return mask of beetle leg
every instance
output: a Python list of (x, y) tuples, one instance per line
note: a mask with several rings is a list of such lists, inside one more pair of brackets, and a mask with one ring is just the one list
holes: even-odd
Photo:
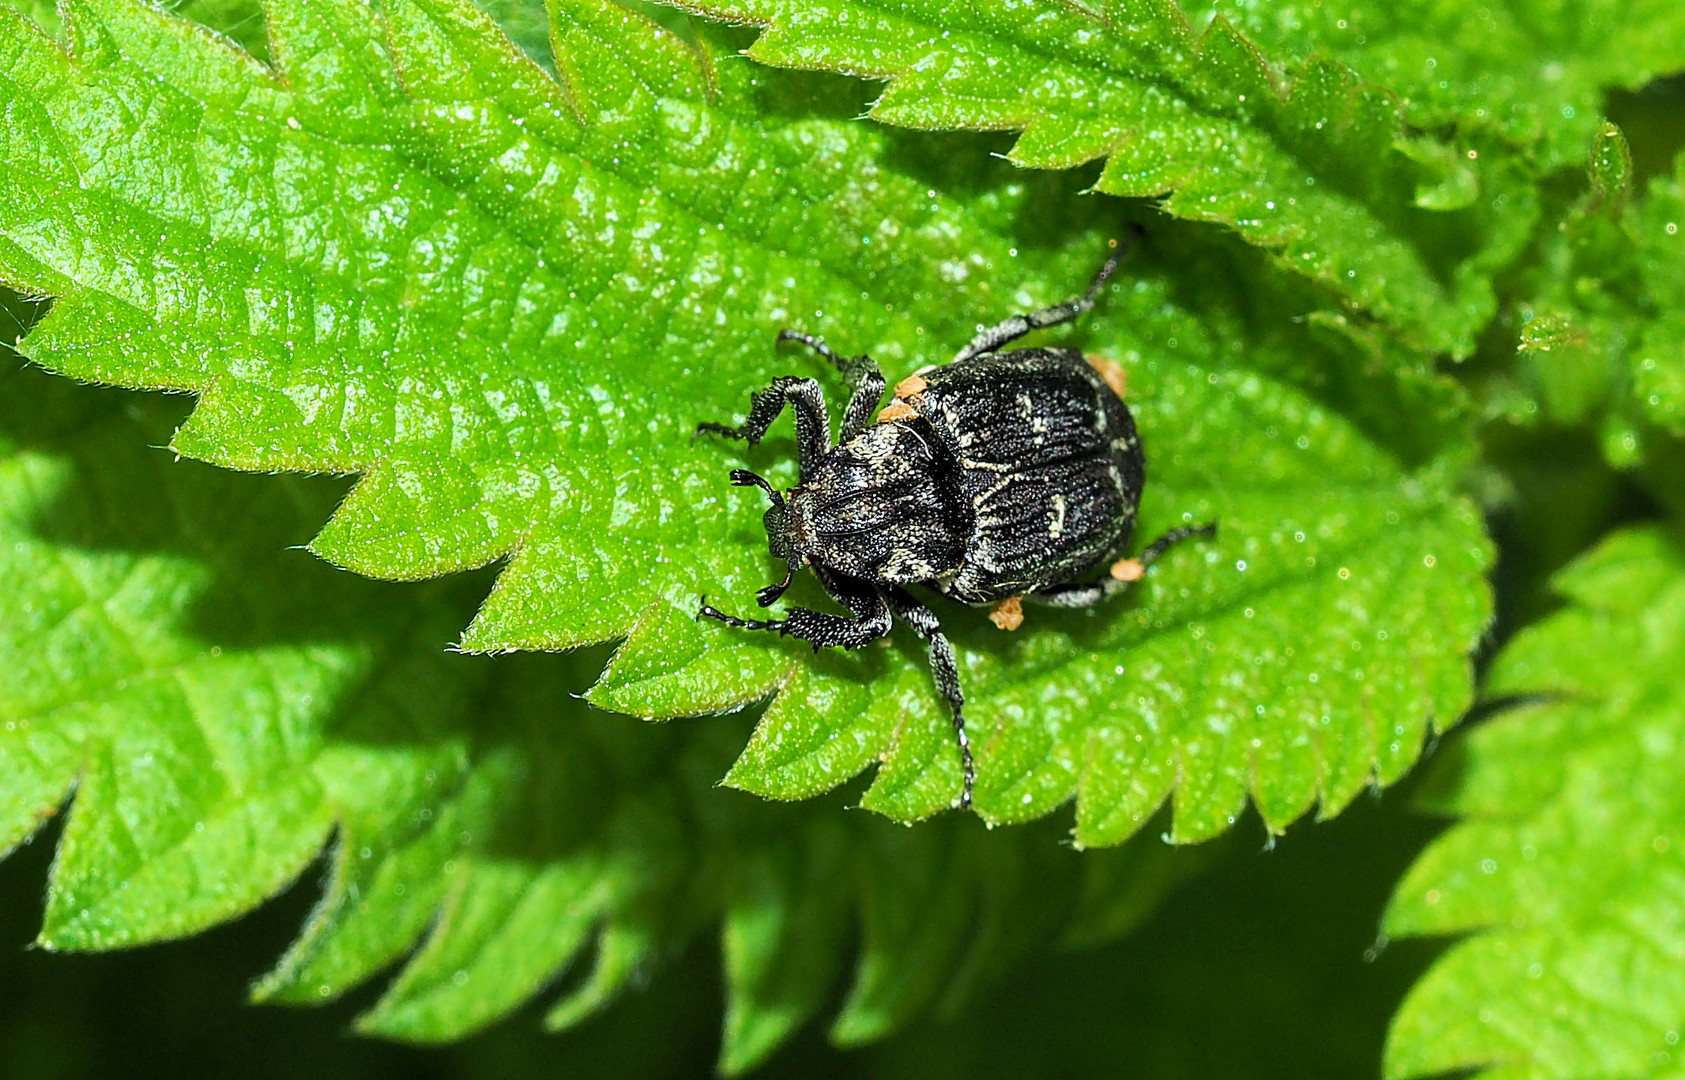
[(1160, 537), (1148, 546), (1138, 558), (1143, 566), (1150, 566), (1172, 547), (1187, 539), (1194, 538), (1212, 539), (1217, 536), (1217, 522), (1209, 522), (1199, 526), (1188, 526), (1173, 530)]
[(928, 643), (929, 659), (937, 689), (949, 706), (963, 768), (963, 787), (959, 807), (961, 811), (970, 809), (975, 781), (975, 769), (964, 718), (964, 701), (955, 654), (934, 613), (904, 590), (890, 585), (887, 590), (890, 603), (896, 615), (900, 616), (918, 636)]
[[(1096, 583), (1063, 585), (1027, 594), (1025, 599), (1047, 606), (1073, 608), (1092, 606), (1124, 590), (1172, 547), (1186, 539), (1197, 537), (1210, 538), (1216, 536), (1217, 526), (1215, 522), (1204, 525), (1180, 528), (1165, 534), (1149, 545), (1137, 558), (1116, 564), (1111, 573)], [(1133, 569), (1136, 573), (1121, 573), (1122, 568)]]
[(878, 365), (868, 354), (847, 358), (838, 355), (820, 339), (798, 331), (786, 329), (778, 334), (777, 341), (796, 341), (814, 350), (840, 370), (853, 390), (845, 412), (840, 442), (849, 442), (869, 425), (887, 384)]
[(886, 387), (886, 380), (875, 361), (865, 354), (850, 359), (842, 371), (854, 388), (844, 414), (842, 441), (849, 442), (869, 426)]
[(818, 576), (829, 594), (850, 610), (852, 618), (834, 615), (805, 608), (791, 608), (783, 620), (766, 620), (743, 619), (723, 613), (704, 603), (698, 614), (738, 628), (773, 631), (808, 642), (816, 649), (823, 647), (858, 648), (888, 634), (892, 624), (891, 608), (882, 595), (870, 585), (821, 571)]
[(1011, 317), (994, 326), (981, 330), (971, 342), (953, 358), (955, 363), (995, 351), (1001, 346), (1019, 338), (1034, 330), (1072, 321), (1093, 307), (1100, 290), (1116, 268), (1121, 256), (1128, 247), (1128, 242), (1123, 248), (1108, 258), (1083, 295), (1067, 302)]
[(767, 388), (752, 395), (750, 412), (744, 423), (736, 427), (714, 422), (705, 422), (698, 425), (694, 434), (709, 432), (744, 440), (752, 446), (758, 443), (788, 403), (793, 408), (796, 420), (800, 475), (805, 482), (830, 447), (828, 422), (822, 390), (816, 380), (792, 376), (776, 378)]

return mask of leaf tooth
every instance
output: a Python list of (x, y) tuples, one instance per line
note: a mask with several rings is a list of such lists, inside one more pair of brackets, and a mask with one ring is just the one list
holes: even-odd
[(752, 643), (729, 633), (714, 632), (701, 626), (696, 615), (697, 598), (685, 597), (678, 601), (668, 598), (657, 599), (644, 610), (596, 684), (586, 693), (586, 699), (599, 708), (656, 718), (734, 711), (776, 694), (789, 679), (801, 650), (793, 644), (771, 651), (752, 647)]
[(1033, 118), (1027, 125), (1009, 153), (1008, 158), (1016, 165), (1027, 168), (1050, 169), (1071, 168), (1115, 153), (1118, 146), (1132, 136), (1130, 132), (1121, 128), (1084, 123), (1072, 118), (1048, 114)]
[[(332, 518), (310, 543), (309, 550), (333, 563), (364, 574), (400, 580), (418, 580), (484, 566), (504, 556), (515, 547), (523, 524), (496, 512), (495, 503), (485, 497), (489, 477), (467, 463), (391, 461), (365, 471)], [(418, 530), (416, 522), (426, 520), (428, 528)]]
[(1211, 102), (1233, 102), (1231, 109), (1240, 115), (1254, 115), (1285, 98), (1285, 91), (1261, 50), (1242, 35), (1229, 19), (1219, 14), (1209, 25), (1199, 40), (1192, 78), (1193, 85), (1200, 97)]
[[(1083, 764), (1078, 778), (1075, 839), (1078, 846), (1085, 848), (1113, 846), (1125, 842), (1147, 823), (1176, 788), (1178, 773), (1178, 756), (1169, 748), (1163, 723), (1110, 725), (1091, 730), (1083, 743)], [(1154, 695), (1143, 695), (1136, 709), (1137, 715), (1151, 716), (1168, 703), (1154, 700)]]
[(519, 1006), (566, 967), (584, 947), (594, 926), (613, 906), (626, 871), (608, 866), (594, 856), (534, 863), (488, 857), (478, 858), (458, 891), (452, 896), (427, 940), (380, 999), (355, 1025), (361, 1031), (426, 1042), (445, 1042), (486, 1027)]
[[(1015, 87), (1032, 84), (1044, 76), (1040, 71), (1015, 59), (1004, 64), (987, 65), (988, 58), (966, 51), (935, 48), (918, 56), (916, 61), (894, 71), (894, 77), (869, 113), (872, 119), (918, 129), (966, 128), (1007, 130), (1025, 127), (1035, 115), (1035, 110), (1021, 92), (993, 95), (977, 92), (986, 64), (988, 81), (1000, 80), (1003, 85)], [(968, 87), (972, 92), (957, 95), (949, 90), (954, 83)]]
[(411, 99), (443, 107), (447, 103), (471, 104), (483, 109), (493, 102), (508, 118), (515, 117), (557, 148), (570, 148), (578, 142), (581, 110), (566, 90), (505, 34), (484, 10), (473, 4), (454, 0), (394, 0), (383, 7), (388, 36), (399, 77)]
[[(1246, 787), (1267, 829), (1276, 834), (1317, 806), (1321, 788), (1322, 763), (1320, 728), (1316, 714), (1299, 702), (1296, 714), (1274, 718), (1280, 728), (1268, 738), (1246, 734), (1246, 766), (1244, 772)], [(1288, 627), (1278, 628), (1273, 641), (1253, 640), (1253, 648), (1266, 651), (1273, 660), (1296, 645), (1296, 637)], [(1261, 716), (1256, 719), (1261, 729), (1265, 718)], [(1259, 627), (1260, 636), (1270, 629)]]
[(635, 922), (627, 922), (615, 919), (602, 928), (595, 942), (595, 961), (591, 972), (584, 982), (557, 1001), (545, 1015), (543, 1023), (546, 1031), (557, 1032), (568, 1030), (608, 1007), (634, 978), (647, 969), (655, 958), (657, 939), (653, 929)]
[(586, 536), (566, 527), (544, 536), (526, 535), (461, 639), (460, 648), (468, 652), (499, 652), (517, 649), (564, 650), (618, 638), (629, 629), (624, 599), (618, 612), (605, 612), (602, 607), (554, 602), (556, 597), (588, 592), (595, 595), (612, 573), (601, 552)]
[[(1231, 729), (1222, 731), (1201, 731), (1178, 745), (1178, 755), (1182, 760), (1179, 777), (1171, 798), (1173, 812), (1171, 842), (1185, 845), (1209, 840), (1231, 829), (1247, 806), (1250, 746)], [(1232, 726), (1244, 725), (1245, 711), (1219, 697), (1204, 714), (1213, 721), (1221, 714)]]
[(650, 108), (661, 97), (701, 103), (710, 97), (711, 79), (704, 53), (648, 18), (609, 0), (547, 0), (557, 67), (571, 95), (589, 120)]
[(314, 129), (333, 132), (337, 138), (380, 145), (390, 140), (392, 133), (384, 117), (387, 105), (400, 97), (390, 52), (381, 32), (381, 21), (363, 0), (266, 0), (265, 9), (271, 45), (277, 67), (296, 96), (301, 119)]
[(1122, 197), (1148, 198), (1166, 195), (1183, 187), (1206, 167), (1202, 151), (1196, 149), (1197, 144), (1222, 145), (1224, 141), (1208, 128), (1191, 131), (1172, 131), (1160, 126), (1135, 129), (1127, 137), (1115, 144), (1094, 186), (1097, 191)]
[(834, 820), (815, 824), (803, 845), (781, 844), (742, 860), (734, 877), (733, 891), (721, 928), (721, 946), (726, 972), (727, 998), (719, 1061), (720, 1073), (731, 1077), (747, 1072), (771, 1054), (793, 1031), (823, 1007), (842, 964), (854, 896), (851, 854), (857, 849)]
[[(227, 378), (218, 378), (194, 385), (201, 392), (194, 411), (176, 432), (169, 445), (177, 454), (244, 471), (271, 471), (280, 469), (339, 474), (355, 473), (363, 464), (355, 448), (341, 431), (326, 438), (302, 415), (294, 398), (275, 388)], [(250, 436), (255, 427), (266, 434), (263, 442), (254, 442)]]
[[(757, 725), (751, 739), (722, 782), (727, 786), (777, 799), (806, 798), (827, 791), (869, 767), (883, 753), (872, 712), (884, 699), (873, 695), (865, 683), (816, 677), (807, 662), (789, 664), (777, 697)], [(882, 667), (882, 662), (858, 655), (840, 658), (847, 667)]]
[[(816, 9), (810, 13), (799, 6), (781, 13), (778, 21), (765, 23), (763, 32), (745, 52), (752, 59), (772, 65), (828, 69), (863, 78), (888, 78), (909, 66), (916, 57), (902, 52), (909, 35), (897, 21), (879, 11), (856, 13), (845, 28), (839, 28), (826, 11)], [(730, 16), (736, 21), (744, 21), (740, 12)]]

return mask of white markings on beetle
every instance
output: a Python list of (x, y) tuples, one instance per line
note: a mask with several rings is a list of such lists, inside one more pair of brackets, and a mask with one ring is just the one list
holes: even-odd
[(1115, 488), (1126, 504), (1130, 501), (1130, 491), (1122, 475), (1115, 462), (1107, 461), (1107, 472)]
[(992, 502), (997, 494), (1014, 484), (1016, 478), (1012, 475), (1008, 474), (990, 488), (973, 499), (973, 511), (981, 511), (984, 506)]

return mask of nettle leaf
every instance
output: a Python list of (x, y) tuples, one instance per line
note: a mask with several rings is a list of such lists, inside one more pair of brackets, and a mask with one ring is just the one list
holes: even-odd
[[(0, 198), (0, 273), (60, 299), (23, 349), (47, 367), (82, 378), (197, 391), (200, 404), (171, 443), (179, 452), (237, 467), (363, 473), (311, 549), (360, 573), (413, 579), (509, 558), (462, 642), (466, 649), (561, 648), (628, 636), (590, 700), (650, 717), (719, 711), (778, 694), (730, 782), (780, 798), (815, 795), (883, 761), (865, 805), (908, 821), (949, 807), (960, 787), (948, 718), (913, 641), (840, 657), (692, 621), (700, 594), (745, 599), (767, 574), (755, 498), (723, 482), (741, 449), (688, 439), (698, 420), (737, 416), (746, 392), (813, 359), (771, 352), (771, 331), (795, 322), (904, 372), (966, 340), (976, 322), (1066, 297), (1086, 280), (1127, 207), (1072, 198), (1070, 178), (986, 169), (985, 146), (910, 141), (826, 112), (814, 84), (689, 46), (616, 6), (584, 0), (555, 7), (559, 86), (476, 12), (451, 0), (401, 0), (377, 15), (352, 3), (281, 2), (269, 11), (274, 70), (151, 8), (109, 0), (71, 7), (69, 53), (16, 19), (1, 21), (14, 189)], [(1143, 534), (1191, 520), (1220, 520), (1221, 538), (1177, 552), (1127, 606), (1036, 620), (1034, 631), (1006, 639), (973, 613), (943, 610), (962, 651), (983, 775), (977, 805), (991, 821), (1027, 821), (1077, 795), (1081, 843), (1120, 843), (1174, 793), (1177, 840), (1222, 832), (1252, 795), (1274, 829), (1319, 803), (1326, 814), (1409, 767), (1426, 732), (1455, 721), (1470, 694), (1466, 656), (1489, 616), (1481, 522), (1453, 484), (1468, 447), (1459, 397), (1415, 355), (1320, 307), (1319, 295), (1191, 229), (1168, 229), (1080, 334), (1126, 367), (1151, 463)], [(775, 440), (748, 457), (761, 470), (789, 480), (789, 445)]]
[(564, 1029), (596, 1011), (699, 933), (722, 927), (729, 1001), (721, 1063), (728, 1073), (750, 1068), (829, 1002), (859, 934), (857, 970), (833, 1032), (843, 1043), (878, 1038), (925, 1009), (950, 1010), (1014, 959), (1062, 935), (1083, 942), (1127, 932), (1175, 882), (1204, 863), (1150, 838), (1115, 851), (1080, 855), (1056, 843), (1061, 827), (990, 831), (957, 816), (915, 832), (825, 803), (790, 808), (716, 786), (747, 726), (738, 718), (648, 728), (592, 709), (571, 693), (590, 679), (600, 657), (467, 657), (442, 649), (482, 586), (473, 578), (405, 587), (359, 580), (287, 547), (320, 520), (343, 485), (321, 480), (238, 477), (151, 450), (181, 416), (174, 403), (85, 388), (10, 364), (0, 376), (0, 676), (0, 852), (9, 851), (72, 801), (49, 884), (41, 944), (52, 949), (114, 948), (186, 935), (246, 911), (288, 884), (328, 846), (323, 894), (297, 942), (254, 990), (262, 1001), (323, 1002), (398, 967), (359, 1029), (415, 1042), (451, 1039), (485, 1026), (559, 982), (546, 1025)]
[(1470, 153), (1403, 130), (1399, 104), (1383, 87), (1362, 83), (1350, 69), (1320, 55), (1298, 66), (1289, 80), (1221, 15), (1197, 31), (1173, 0), (1111, 0), (1088, 7), (1059, 0), (949, 4), (934, 0), (673, 0), (685, 9), (767, 28), (747, 54), (768, 64), (831, 70), (891, 80), (869, 115), (887, 123), (926, 129), (1021, 129), (1009, 160), (1032, 168), (1066, 168), (1103, 157), (1106, 163), (1094, 189), (1119, 196), (1160, 197), (1159, 208), (1180, 218), (1221, 223), (1278, 255), (1281, 264), (1309, 277), (1429, 350), (1467, 356), (1496, 305), (1490, 277), (1523, 245), (1538, 209), (1525, 169), (1513, 160)]
[(1479, 1068), (1487, 1078), (1678, 1076), (1681, 1032), (1685, 1029), (1685, 984), (1678, 977), (1685, 941), (1685, 787), (1680, 780), (1685, 714), (1679, 672), (1685, 669), (1685, 546), (1673, 534), (1649, 527), (1618, 533), (1561, 573), (1554, 584), (1569, 606), (1519, 634), (1496, 659), (1485, 693), (1520, 701), (1460, 741), (1432, 775), (1429, 807), (1463, 819), (1429, 848), (1400, 885), (1385, 921), (1389, 935), (1463, 934), (1410, 994), (1394, 1023), (1384, 1071), (1391, 1078)]
[(1685, 433), (1685, 239), (1678, 234), (1685, 215), (1685, 160), (1681, 159), (1679, 177), (1654, 177), (1640, 199), (1633, 190), (1630, 157), (1624, 137), (1616, 125), (1605, 123), (1594, 141), (1587, 186), (1580, 196), (1551, 211), (1558, 227), (1541, 231), (1534, 260), (1517, 278), (1515, 290), (1520, 298), (1506, 315), (1504, 329), (1518, 338), (1521, 359), (1512, 376), (1505, 371), (1486, 390), (1489, 411), (1526, 424), (1540, 419), (1560, 424), (1593, 424), (1600, 430), (1605, 457), (1622, 468), (1644, 459), (1655, 428), (1675, 434)]
[[(1143, 535), (1151, 536), (1185, 520), (1221, 519), (1220, 539), (1162, 563), (1123, 612), (1060, 613), (1028, 608), (1035, 632), (1011, 636), (943, 607), (962, 649), (972, 739), (981, 763), (976, 805), (995, 821), (1040, 817), (1075, 794), (1079, 843), (1110, 844), (1131, 835), (1167, 796), (1175, 800), (1174, 837), (1193, 841), (1225, 830), (1251, 795), (1270, 827), (1279, 828), (1317, 803), (1333, 814), (1368, 784), (1393, 780), (1412, 762), (1426, 733), (1459, 717), (1469, 688), (1462, 660), (1489, 616), (1481, 574), (1488, 556), (1473, 508), (1450, 495), (1445, 463), (1409, 470), (1334, 412), (1302, 392), (1257, 373), (1261, 364), (1292, 362), (1241, 336), (1239, 320), (1201, 323), (1144, 284), (1112, 300), (1095, 336), (1121, 342), (1152, 476), (1143, 506)], [(799, 798), (828, 789), (879, 759), (884, 763), (863, 804), (895, 817), (923, 817), (949, 804), (960, 778), (951, 735), (916, 641), (898, 639), (894, 648), (794, 658), (775, 675), (780, 693), (727, 782), (777, 798)], [(683, 612), (659, 606), (633, 632), (589, 697), (600, 706), (658, 715), (685, 711), (699, 684), (728, 701), (745, 664)]]
[(1653, 307), (1654, 318), (1644, 327), (1636, 349), (1632, 353), (1633, 393), (1651, 421), (1675, 435), (1685, 435), (1685, 152), (1675, 158), (1673, 177), (1657, 177), (1650, 182), (1647, 198), (1635, 206), (1630, 230), (1638, 252), (1639, 270)]
[(1528, 151), (1545, 170), (1582, 163), (1601, 121), (1604, 93), (1613, 88), (1635, 89), (1658, 77), (1685, 69), (1685, 8), (1671, 0), (1591, 0), (1587, 2), (1469, 6), (1432, 0), (1399, 0), (1334, 6), (1311, 0), (1273, 0), (1266, 4), (1187, 4), (1190, 16), (1197, 24), (1219, 12), (1270, 53), (1285, 58), (1324, 53), (1398, 94), (1409, 123), (1429, 131), (1453, 126), (1467, 133), (1489, 131)]

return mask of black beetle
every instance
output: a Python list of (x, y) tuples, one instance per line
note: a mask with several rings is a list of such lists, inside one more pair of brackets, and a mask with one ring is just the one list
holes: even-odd
[(996, 605), (996, 625), (1014, 629), (1020, 620), (1019, 598), (1064, 608), (1090, 606), (1122, 590), (1172, 545), (1190, 536), (1214, 536), (1215, 525), (1176, 529), (1153, 543), (1137, 559), (1120, 559), (1132, 535), (1146, 466), (1132, 416), (1122, 399), (1122, 370), (1109, 361), (1089, 362), (1074, 348), (997, 349), (1032, 330), (1073, 320), (1089, 309), (1119, 260), (1114, 254), (1079, 299), (1008, 319), (982, 331), (946, 365), (925, 368), (896, 387), (894, 401), (872, 420), (887, 383), (870, 356), (842, 358), (813, 336), (785, 329), (777, 339), (801, 342), (838, 367), (854, 389), (845, 412), (841, 441), (833, 447), (821, 387), (815, 379), (783, 376), (752, 397), (749, 415), (741, 426), (702, 423), (696, 433), (713, 432), (756, 444), (788, 403), (795, 412), (801, 482), (785, 496), (752, 471), (732, 470), (733, 484), (762, 487), (772, 504), (763, 517), (772, 555), (788, 565), (783, 581), (758, 591), (760, 606), (774, 604), (806, 561), (828, 594), (852, 613), (852, 619), (796, 607), (782, 620), (752, 620), (730, 616), (704, 603), (698, 613), (735, 627), (776, 631), (820, 646), (860, 647), (887, 634), (897, 614), (927, 643), (937, 689), (950, 705), (964, 772), (960, 808), (970, 806), (975, 774), (963, 717), (964, 700), (953, 651), (934, 614), (904, 588), (920, 584), (967, 605)]

